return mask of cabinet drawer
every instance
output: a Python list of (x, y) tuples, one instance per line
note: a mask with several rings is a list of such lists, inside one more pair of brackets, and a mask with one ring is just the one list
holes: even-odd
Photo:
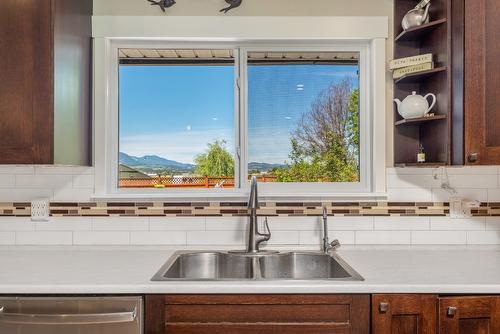
[(162, 323), (149, 328), (156, 330), (147, 330), (146, 334), (166, 333), (201, 334), (208, 333), (235, 334), (274, 333), (303, 334), (342, 333), (369, 333), (369, 315), (370, 299), (369, 295), (218, 295), (170, 295), (166, 296), (147, 296), (152, 306), (150, 312), (154, 312), (162, 319)]

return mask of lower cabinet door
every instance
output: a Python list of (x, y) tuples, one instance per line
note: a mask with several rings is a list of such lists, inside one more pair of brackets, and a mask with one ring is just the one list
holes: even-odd
[(440, 313), (439, 317), (440, 323), (440, 334), (500, 334), (500, 297), (494, 296), (486, 296), (468, 297), (448, 297), (440, 298)]
[(372, 334), (433, 334), (437, 333), (438, 324), (437, 317), (438, 295), (432, 295), (390, 294), (384, 295), (378, 294), (372, 296)]
[(158, 334), (162, 333), (175, 334), (282, 334), (368, 334), (370, 319), (370, 295), (213, 295), (168, 295), (166, 296), (150, 296), (146, 298), (146, 334)]

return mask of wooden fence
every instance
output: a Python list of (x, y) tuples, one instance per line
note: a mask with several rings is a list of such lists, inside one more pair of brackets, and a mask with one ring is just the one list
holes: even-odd
[[(119, 187), (122, 188), (235, 188), (235, 181), (234, 177), (207, 177), (191, 176), (179, 177), (162, 176), (154, 178), (121, 178), (119, 181)], [(257, 178), (259, 182), (276, 182), (276, 176), (258, 176)]]

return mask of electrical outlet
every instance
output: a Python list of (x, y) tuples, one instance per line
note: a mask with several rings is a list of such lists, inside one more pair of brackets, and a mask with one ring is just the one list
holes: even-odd
[(33, 200), (31, 203), (31, 220), (34, 221), (49, 221), (50, 209), (49, 199), (40, 199), (38, 200)]
[(450, 218), (464, 218), (463, 201), (464, 199), (460, 197), (450, 197)]

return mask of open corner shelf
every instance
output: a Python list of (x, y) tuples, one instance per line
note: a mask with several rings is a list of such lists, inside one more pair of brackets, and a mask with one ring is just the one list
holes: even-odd
[[(394, 50), (393, 59), (398, 59), (431, 53), (436, 67), (432, 69), (414, 73), (409, 73), (394, 80), (394, 97), (402, 100), (408, 96), (414, 91), (422, 95), (429, 93), (436, 94), (437, 102), (432, 111), (435, 116), (403, 120), (395, 108), (394, 112), (394, 161), (396, 166), (403, 167), (434, 167), (447, 165), (455, 163), (451, 142), (460, 141), (459, 131), (451, 131), (456, 119), (452, 118), (453, 106), (453, 100), (451, 96), (453, 90), (452, 79), (452, 60), (456, 60), (460, 56), (452, 53), (454, 49), (452, 42), (453, 29), (457, 23), (451, 19), (452, 11), (452, 0), (432, 0), (430, 11), (431, 22), (403, 31), (401, 23), (406, 13), (414, 8), (416, 1), (410, 0), (394, 0), (394, 10), (393, 28), (394, 36)], [(417, 153), (421, 145), (424, 149), (428, 163), (417, 163)]]
[(446, 65), (441, 67), (439, 67), (429, 70), (413, 73), (408, 74), (403, 76), (399, 78), (394, 81), (395, 84), (402, 83), (418, 82), (426, 78), (438, 73), (445, 72), (447, 69)]
[(417, 40), (423, 37), (441, 25), (447, 22), (447, 18), (441, 18), (443, 19), (436, 20), (416, 27), (410, 28), (402, 32), (395, 38), (395, 42), (406, 41), (412, 41)]
[(395, 125), (397, 126), (406, 125), (404, 124), (411, 125), (415, 125), (420, 124), (424, 122), (428, 122), (430, 121), (446, 119), (448, 115), (443, 115), (439, 114), (441, 115), (437, 115), (431, 116), (418, 118), (408, 119), (403, 119), (395, 122)]

